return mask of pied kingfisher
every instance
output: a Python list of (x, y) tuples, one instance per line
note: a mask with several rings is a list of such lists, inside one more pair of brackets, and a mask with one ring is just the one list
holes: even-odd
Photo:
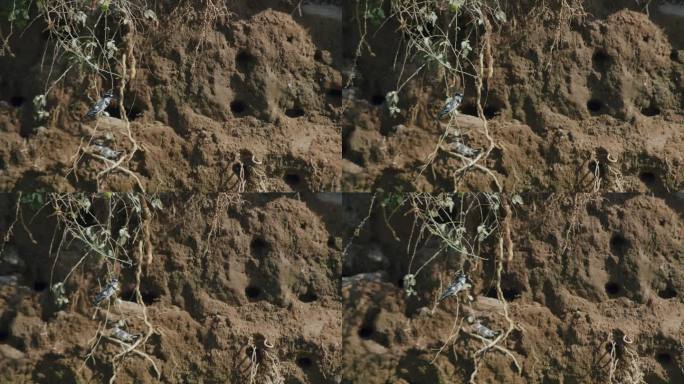
[(98, 304), (105, 300), (109, 299), (111, 297), (116, 294), (119, 289), (119, 284), (118, 280), (114, 277), (105, 287), (105, 288), (94, 297), (95, 304)]
[(441, 119), (453, 113), (460, 105), (463, 99), (463, 94), (457, 91), (452, 97), (448, 99), (446, 104), (438, 113), (437, 118)]
[(87, 112), (86, 117), (92, 119), (99, 117), (101, 114), (105, 113), (105, 109), (110, 105), (111, 101), (117, 99), (113, 95), (113, 91), (107, 91), (101, 98), (100, 100), (96, 102), (94, 106)]
[(457, 295), (460, 291), (471, 288), (471, 284), (467, 283), (467, 278), (465, 274), (461, 274), (456, 277), (452, 283), (443, 291), (438, 300), (441, 301), (451, 296)]

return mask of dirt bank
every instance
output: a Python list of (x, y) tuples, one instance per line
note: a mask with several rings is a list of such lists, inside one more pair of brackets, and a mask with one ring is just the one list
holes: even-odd
[[(341, 169), (339, 164), (341, 149), (339, 122), (341, 99), (341, 77), (338, 66), (341, 59), (340, 20), (311, 12), (310, 8), (296, 9), (297, 0), (233, 2), (224, 7), (222, 2), (184, 1), (172, 6), (158, 4), (150, 8), (157, 20), (142, 18), (136, 21), (136, 29), (119, 24), (115, 7), (109, 14), (83, 9), (86, 25), (108, 15), (117, 50), (109, 70), (118, 75), (124, 69), (120, 54), (125, 52), (128, 73), (123, 102), (138, 151), (123, 163), (148, 191), (286, 191), (297, 190), (326, 191), (339, 189)], [(108, 108), (112, 118), (84, 122), (85, 111), (107, 90), (113, 88), (117, 96), (122, 82), (120, 76), (94, 73), (57, 49), (41, 16), (31, 14), (39, 19), (9, 36), (10, 53), (0, 56), (0, 190), (40, 190), (130, 190), (138, 187), (134, 178), (121, 170), (97, 177), (110, 164), (92, 155), (91, 140), (104, 140), (111, 149), (129, 154), (134, 149), (118, 106)], [(45, 109), (51, 116), (38, 121), (33, 99), (48, 90)], [(6, 35), (10, 25), (3, 18), (0, 28)]]
[[(662, 199), (642, 195), (568, 196), (536, 196), (523, 196), (524, 205), (514, 204), (511, 224), (513, 255), (501, 271), (501, 297), (505, 299), (513, 327), (505, 340), (499, 344), (504, 349), (491, 349), (479, 357), (476, 383), (674, 383), (684, 381), (684, 258), (683, 250), (684, 202), (681, 197)], [(384, 218), (381, 202), (390, 208), (394, 199), (378, 198), (369, 220), (344, 259), (343, 295), (345, 302), (343, 333), (344, 340), (343, 383), (467, 383), (474, 370), (475, 353), (486, 344), (474, 336), (476, 322), (500, 333), (509, 329), (495, 284), (498, 236), (475, 245), (471, 257), (450, 250), (437, 255), (420, 273), (417, 269), (445, 244), (435, 238), (418, 241), (413, 261), (411, 257), (422, 222), (415, 222), (407, 206)], [(472, 287), (465, 293), (436, 302), (437, 297), (461, 270), (465, 272)], [(349, 216), (366, 217), (371, 197), (360, 195), (344, 200)], [(407, 297), (406, 273), (415, 274), (415, 295)], [(468, 214), (471, 220), (489, 209), (484, 205)], [(454, 220), (460, 215), (459, 200), (455, 197)], [(470, 221), (468, 232), (477, 234), (476, 221)], [(438, 220), (448, 228), (449, 220), (442, 214)], [(477, 321), (469, 324), (468, 315)]]
[[(341, 230), (334, 216), (341, 206), (334, 196), (311, 195), (299, 200), (292, 195), (224, 195), (208, 197), (193, 195), (169, 195), (162, 197), (163, 209), (154, 209), (150, 223), (151, 259), (145, 259), (139, 288), (153, 332), (145, 344), (137, 349), (150, 357), (132, 353), (118, 361), (116, 382), (158, 382), (152, 361), (160, 371), (162, 382), (205, 382), (248, 383), (252, 374), (256, 383), (331, 383), (340, 372), (342, 308), (339, 291)], [(113, 373), (112, 361), (122, 348), (111, 336), (112, 322), (125, 318), (128, 333), (145, 336), (148, 329), (134, 291), (139, 254), (136, 239), (124, 244), (129, 253), (114, 253), (122, 262), (112, 262), (97, 256), (89, 246), (68, 236), (61, 242), (61, 225), (55, 233), (55, 220), (48, 206), (33, 219), (32, 201), (25, 200), (21, 210), (32, 239), (19, 221), (4, 245), (0, 267), (0, 377), (3, 382), (69, 383), (84, 382), (107, 382)], [(120, 282), (119, 300), (100, 305), (105, 311), (96, 311), (92, 298), (114, 275)], [(14, 219), (14, 196), (2, 195), (0, 231), (4, 237)], [(74, 269), (63, 285), (67, 304), (56, 305), (53, 285)], [(126, 220), (120, 204), (111, 224), (117, 228)], [(105, 212), (100, 196), (89, 211), (99, 217)], [(97, 226), (79, 218), (80, 225), (96, 232)], [(126, 227), (132, 236), (138, 225), (133, 218)], [(87, 256), (79, 266), (75, 265), (82, 256)], [(134, 264), (124, 264), (129, 256)]]
[[(682, 25), (684, 17), (654, 1), (647, 7), (634, 1), (589, 1), (580, 2), (584, 10), (567, 8), (579, 2), (501, 2), (508, 22), (499, 22), (492, 17), (490, 35), (493, 74), (483, 84), (482, 105), (494, 147), (488, 159), (481, 163), (493, 172), (506, 191), (564, 191), (653, 192), (678, 191), (684, 183), (684, 39)], [(345, 119), (343, 124), (344, 190), (417, 190), (421, 191), (465, 189), (474, 191), (497, 190), (492, 178), (481, 170), (473, 169), (464, 178), (454, 173), (466, 163), (449, 149), (456, 137), (450, 135), (440, 144), (440, 138), (447, 130), (447, 122), (434, 119), (437, 113), (453, 90), (464, 90), (465, 96), (458, 116), (450, 128), (462, 143), (475, 150), (483, 151), (489, 147), (481, 123), (477, 123), (476, 82), (469, 74), (478, 74), (477, 50), (486, 39), (481, 27), (472, 36), (464, 37), (469, 27), (467, 18), (459, 19), (462, 30), (455, 47), (472, 47), (474, 51), (463, 64), (465, 73), (458, 77), (446, 76), (432, 64), (408, 80), (424, 62), (420, 53), (403, 60), (407, 42), (401, 26), (394, 19), (373, 25), (370, 21), (354, 68), (353, 63), (362, 34), (363, 7), (350, 4), (346, 7), (344, 56), (348, 70), (355, 78), (345, 103)], [(390, 116), (386, 94), (399, 88), (406, 81), (398, 97), (399, 114)], [(443, 16), (436, 23), (441, 26), (452, 19)]]

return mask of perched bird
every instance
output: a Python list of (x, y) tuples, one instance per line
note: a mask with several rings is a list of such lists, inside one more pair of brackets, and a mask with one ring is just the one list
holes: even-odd
[(122, 325), (118, 324), (113, 327), (112, 331), (112, 335), (113, 337), (122, 341), (126, 343), (131, 343), (136, 341), (140, 336), (141, 335), (134, 335), (128, 332), (121, 328)]
[(119, 289), (119, 284), (118, 279), (114, 278), (106, 285), (104, 289), (95, 296), (94, 300), (95, 304), (99, 304), (103, 301), (108, 299), (117, 293)]
[(439, 120), (453, 113), (460, 105), (463, 99), (463, 94), (457, 91), (452, 97), (448, 99), (446, 105), (441, 109), (437, 116)]
[(461, 274), (456, 277), (452, 283), (443, 291), (438, 300), (440, 302), (448, 297), (457, 295), (460, 291), (471, 288), (471, 284), (467, 283), (467, 278), (465, 274)]
[(474, 149), (459, 141), (458, 141), (451, 143), (450, 148), (450, 149), (463, 156), (468, 157), (472, 157), (476, 156), (479, 152), (479, 150), (475, 149)]
[(500, 333), (496, 331), (494, 331), (485, 326), (481, 324), (479, 320), (477, 320), (473, 326), (473, 328), (476, 333), (484, 338), (488, 339), (495, 338)]
[(105, 110), (110, 104), (112, 100), (117, 100), (114, 96), (112, 91), (107, 91), (95, 105), (87, 112), (86, 117), (92, 119), (99, 117)]
[(91, 150), (96, 153), (108, 159), (113, 160), (117, 160), (123, 152), (114, 150), (110, 148), (105, 145), (99, 144), (92, 144), (91, 146)]

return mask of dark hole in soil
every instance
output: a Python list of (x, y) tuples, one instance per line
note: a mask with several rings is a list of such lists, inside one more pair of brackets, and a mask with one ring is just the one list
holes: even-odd
[(677, 296), (677, 293), (672, 286), (667, 286), (667, 287), (663, 289), (658, 291), (658, 296), (661, 298), (665, 299), (669, 299), (673, 298)]
[(232, 169), (235, 174), (235, 175), (240, 176), (243, 167), (241, 163), (234, 163), (232, 167)]
[(298, 366), (304, 370), (306, 370), (312, 367), (313, 365), (313, 361), (310, 357), (306, 356), (301, 356), (297, 358), (296, 363)]
[(381, 94), (375, 94), (371, 96), (371, 100), (370, 100), (373, 105), (379, 106), (383, 104), (385, 100), (385, 96)]
[(259, 237), (255, 238), (254, 238), (250, 244), (251, 253), (256, 257), (261, 258), (265, 256), (268, 250), (268, 244), (266, 241)]
[(292, 187), (296, 187), (300, 185), (301, 181), (301, 179), (299, 175), (295, 174), (285, 174), (283, 178), (283, 179), (288, 185)]
[(342, 89), (336, 88), (329, 88), (326, 93), (328, 97), (337, 99), (342, 97)]
[(614, 282), (607, 282), (605, 286), (605, 290), (608, 295), (613, 296), (617, 295), (621, 292), (621, 288), (620, 285)]
[(135, 293), (133, 289), (125, 289), (118, 295), (122, 300), (129, 301), (134, 301), (136, 300)]
[(0, 330), (0, 343), (2, 343), (6, 342), (9, 338), (10, 335), (9, 334), (8, 330), (4, 329)]
[(603, 49), (600, 49), (595, 51), (592, 57), (592, 61), (595, 65), (601, 69), (604, 69), (606, 65), (610, 62), (611, 58), (610, 57)]
[(624, 254), (628, 246), (628, 242), (621, 234), (617, 233), (613, 234), (610, 240), (610, 244), (611, 250), (614, 254), (619, 255)]
[(401, 289), (405, 288), (404, 287), (404, 279), (405, 278), (401, 277), (397, 280), (397, 286)]
[[(503, 297), (505, 301), (510, 302), (520, 298), (521, 296), (521, 291), (516, 288), (512, 288), (502, 287)], [(485, 296), (492, 298), (498, 299), (497, 291), (496, 287), (491, 287), (487, 292)]]
[(671, 51), (670, 58), (671, 60), (675, 61), (679, 61), (679, 57), (678, 50), (674, 49)]
[(666, 352), (658, 352), (655, 357), (657, 362), (664, 365), (668, 365), (672, 363), (673, 359), (670, 353)]
[(160, 295), (158, 293), (150, 291), (145, 290), (141, 290), (141, 296), (144, 304), (149, 306), (158, 300)]
[[(142, 116), (144, 111), (140, 108), (135, 105), (133, 105), (126, 108), (126, 116), (129, 121), (133, 121), (137, 119)], [(122, 118), (121, 114), (121, 110), (118, 104), (111, 104), (107, 109), (109, 116), (120, 119)]]
[(366, 325), (361, 327), (358, 331), (358, 336), (362, 338), (363, 339), (369, 339), (373, 336), (374, 332), (374, 330), (372, 326)]
[(33, 284), (33, 290), (36, 292), (42, 292), (46, 289), (48, 284), (44, 281), (40, 280), (36, 280)]
[(336, 244), (335, 237), (333, 236), (329, 236), (327, 243), (328, 246), (332, 248), (336, 248)]
[(245, 51), (240, 51), (236, 57), (235, 62), (236, 60), (236, 68), (238, 71), (243, 73), (249, 71), (256, 61), (255, 57)]
[(260, 298), (262, 294), (262, 292), (260, 288), (256, 286), (251, 285), (245, 288), (245, 293), (248, 298), (252, 301), (256, 300)]
[(318, 298), (317, 294), (310, 289), (305, 292), (299, 295), (298, 299), (302, 302), (307, 303), (313, 302), (317, 300), (318, 300)]
[(478, 117), (477, 107), (475, 104), (471, 103), (467, 103), (460, 106), (459, 110), (461, 114), (473, 116)]
[(644, 116), (651, 117), (659, 115), (661, 112), (659, 108), (658, 107), (651, 104), (648, 107), (642, 108), (641, 112)]
[(291, 118), (296, 118), (301, 117), (305, 115), (305, 111), (302, 108), (296, 107), (288, 109), (285, 110), (285, 115)]
[(644, 183), (648, 185), (652, 185), (656, 180), (656, 177), (654, 173), (649, 171), (644, 171), (639, 174), (639, 176), (640, 180)]
[(601, 111), (603, 108), (603, 104), (600, 100), (594, 99), (592, 99), (587, 102), (587, 107), (589, 111), (593, 113), (597, 113)]
[(237, 100), (235, 100), (230, 103), (230, 108), (233, 113), (237, 115), (239, 115), (243, 114), (246, 110), (246, 105), (243, 101)]
[(483, 109), (484, 114), (487, 119), (491, 119), (495, 117), (500, 114), (501, 110), (502, 109), (492, 105), (488, 105)]
[(12, 106), (17, 108), (22, 106), (24, 104), (25, 100), (25, 98), (21, 96), (14, 96), (10, 98), (10, 103)]

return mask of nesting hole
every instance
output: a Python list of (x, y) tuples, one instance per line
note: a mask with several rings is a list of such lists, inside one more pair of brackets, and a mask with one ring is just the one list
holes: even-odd
[(677, 292), (674, 289), (674, 288), (668, 285), (667, 287), (663, 289), (658, 291), (658, 295), (660, 298), (667, 299), (675, 298), (677, 296)]
[(268, 244), (263, 238), (257, 237), (252, 240), (250, 244), (251, 254), (258, 258), (262, 258), (267, 254), (268, 250)]
[(338, 88), (331, 88), (326, 91), (326, 95), (331, 98), (337, 99), (342, 98), (342, 89)]
[(484, 109), (483, 108), (484, 115), (487, 119), (491, 119), (499, 115), (500, 114), (502, 109), (496, 106), (492, 105), (486, 105)]
[(252, 285), (251, 285), (245, 288), (245, 294), (250, 301), (255, 301), (261, 298), (262, 296), (262, 291), (259, 287)]
[(467, 104), (462, 104), (459, 109), (459, 110), (462, 114), (467, 115), (478, 117), (478, 113), (476, 104), (471, 103), (465, 103)]
[(7, 329), (0, 329), (0, 343), (4, 343), (8, 340), (10, 335)]
[(604, 107), (603, 102), (597, 99), (592, 99), (587, 102), (587, 108), (590, 112), (595, 114), (596, 113), (601, 112)]
[(283, 179), (289, 186), (294, 188), (300, 186), (301, 182), (301, 178), (298, 174), (290, 173), (289, 173), (284, 175)]
[(605, 292), (610, 296), (615, 296), (620, 294), (622, 290), (620, 285), (615, 282), (609, 282), (605, 284)]
[(371, 339), (375, 332), (374, 328), (372, 326), (368, 325), (363, 325), (357, 332), (358, 336), (363, 339)]
[(644, 116), (651, 117), (659, 115), (661, 113), (660, 109), (656, 106), (652, 104), (650, 104), (650, 105), (641, 109), (641, 112)]
[(611, 252), (617, 255), (621, 255), (625, 253), (629, 244), (625, 237), (617, 232), (611, 236), (610, 242)]
[(317, 295), (313, 290), (309, 289), (306, 292), (302, 293), (298, 296), (299, 301), (300, 301), (304, 303), (310, 303), (315, 301), (319, 299)]
[(294, 107), (285, 110), (285, 115), (291, 118), (296, 118), (301, 117), (305, 115), (305, 111), (302, 108), (298, 107)]
[(313, 365), (314, 363), (312, 358), (308, 356), (301, 356), (296, 359), (296, 363), (301, 369), (306, 370), (310, 369)]
[(231, 110), (234, 114), (239, 116), (245, 113), (246, 109), (246, 105), (243, 101), (239, 100), (235, 100), (230, 103), (230, 108)]
[[(144, 110), (134, 104), (126, 108), (126, 116), (129, 121), (133, 121), (143, 116)], [(119, 104), (111, 104), (107, 109), (108, 114), (112, 117), (119, 119), (122, 119), (121, 109)]]
[(235, 59), (236, 65), (236, 69), (240, 72), (244, 73), (249, 71), (253, 66), (256, 62), (255, 57), (246, 51), (243, 50), (238, 53)]
[[(502, 287), (502, 291), (503, 297), (506, 302), (510, 302), (518, 299), (522, 296), (522, 292), (520, 289), (509, 287)], [(492, 298), (498, 299), (498, 296), (496, 287), (492, 287), (486, 292), (485, 296)]]
[(42, 292), (46, 290), (48, 283), (42, 280), (35, 280), (33, 284), (33, 290), (36, 292)]
[(18, 108), (22, 106), (25, 102), (25, 98), (21, 96), (12, 96), (9, 101), (12, 106)]
[(381, 94), (375, 94), (371, 96), (371, 100), (370, 100), (372, 104), (378, 106), (382, 105), (385, 101), (385, 96)]
[(639, 179), (644, 183), (648, 185), (652, 185), (656, 182), (656, 177), (654, 173), (650, 171), (642, 171), (639, 175)]
[(667, 352), (662, 351), (657, 353), (656, 353), (655, 357), (657, 362), (663, 365), (670, 365), (673, 361), (672, 355), (671, 354)]
[(606, 52), (605, 50), (601, 49), (595, 51), (592, 57), (592, 61), (594, 65), (596, 68), (601, 70), (605, 69), (610, 62), (611, 58), (610, 57)]
[(157, 301), (159, 300), (160, 296), (157, 292), (155, 292), (147, 290), (141, 290), (141, 295), (143, 303), (148, 306), (153, 304)]

